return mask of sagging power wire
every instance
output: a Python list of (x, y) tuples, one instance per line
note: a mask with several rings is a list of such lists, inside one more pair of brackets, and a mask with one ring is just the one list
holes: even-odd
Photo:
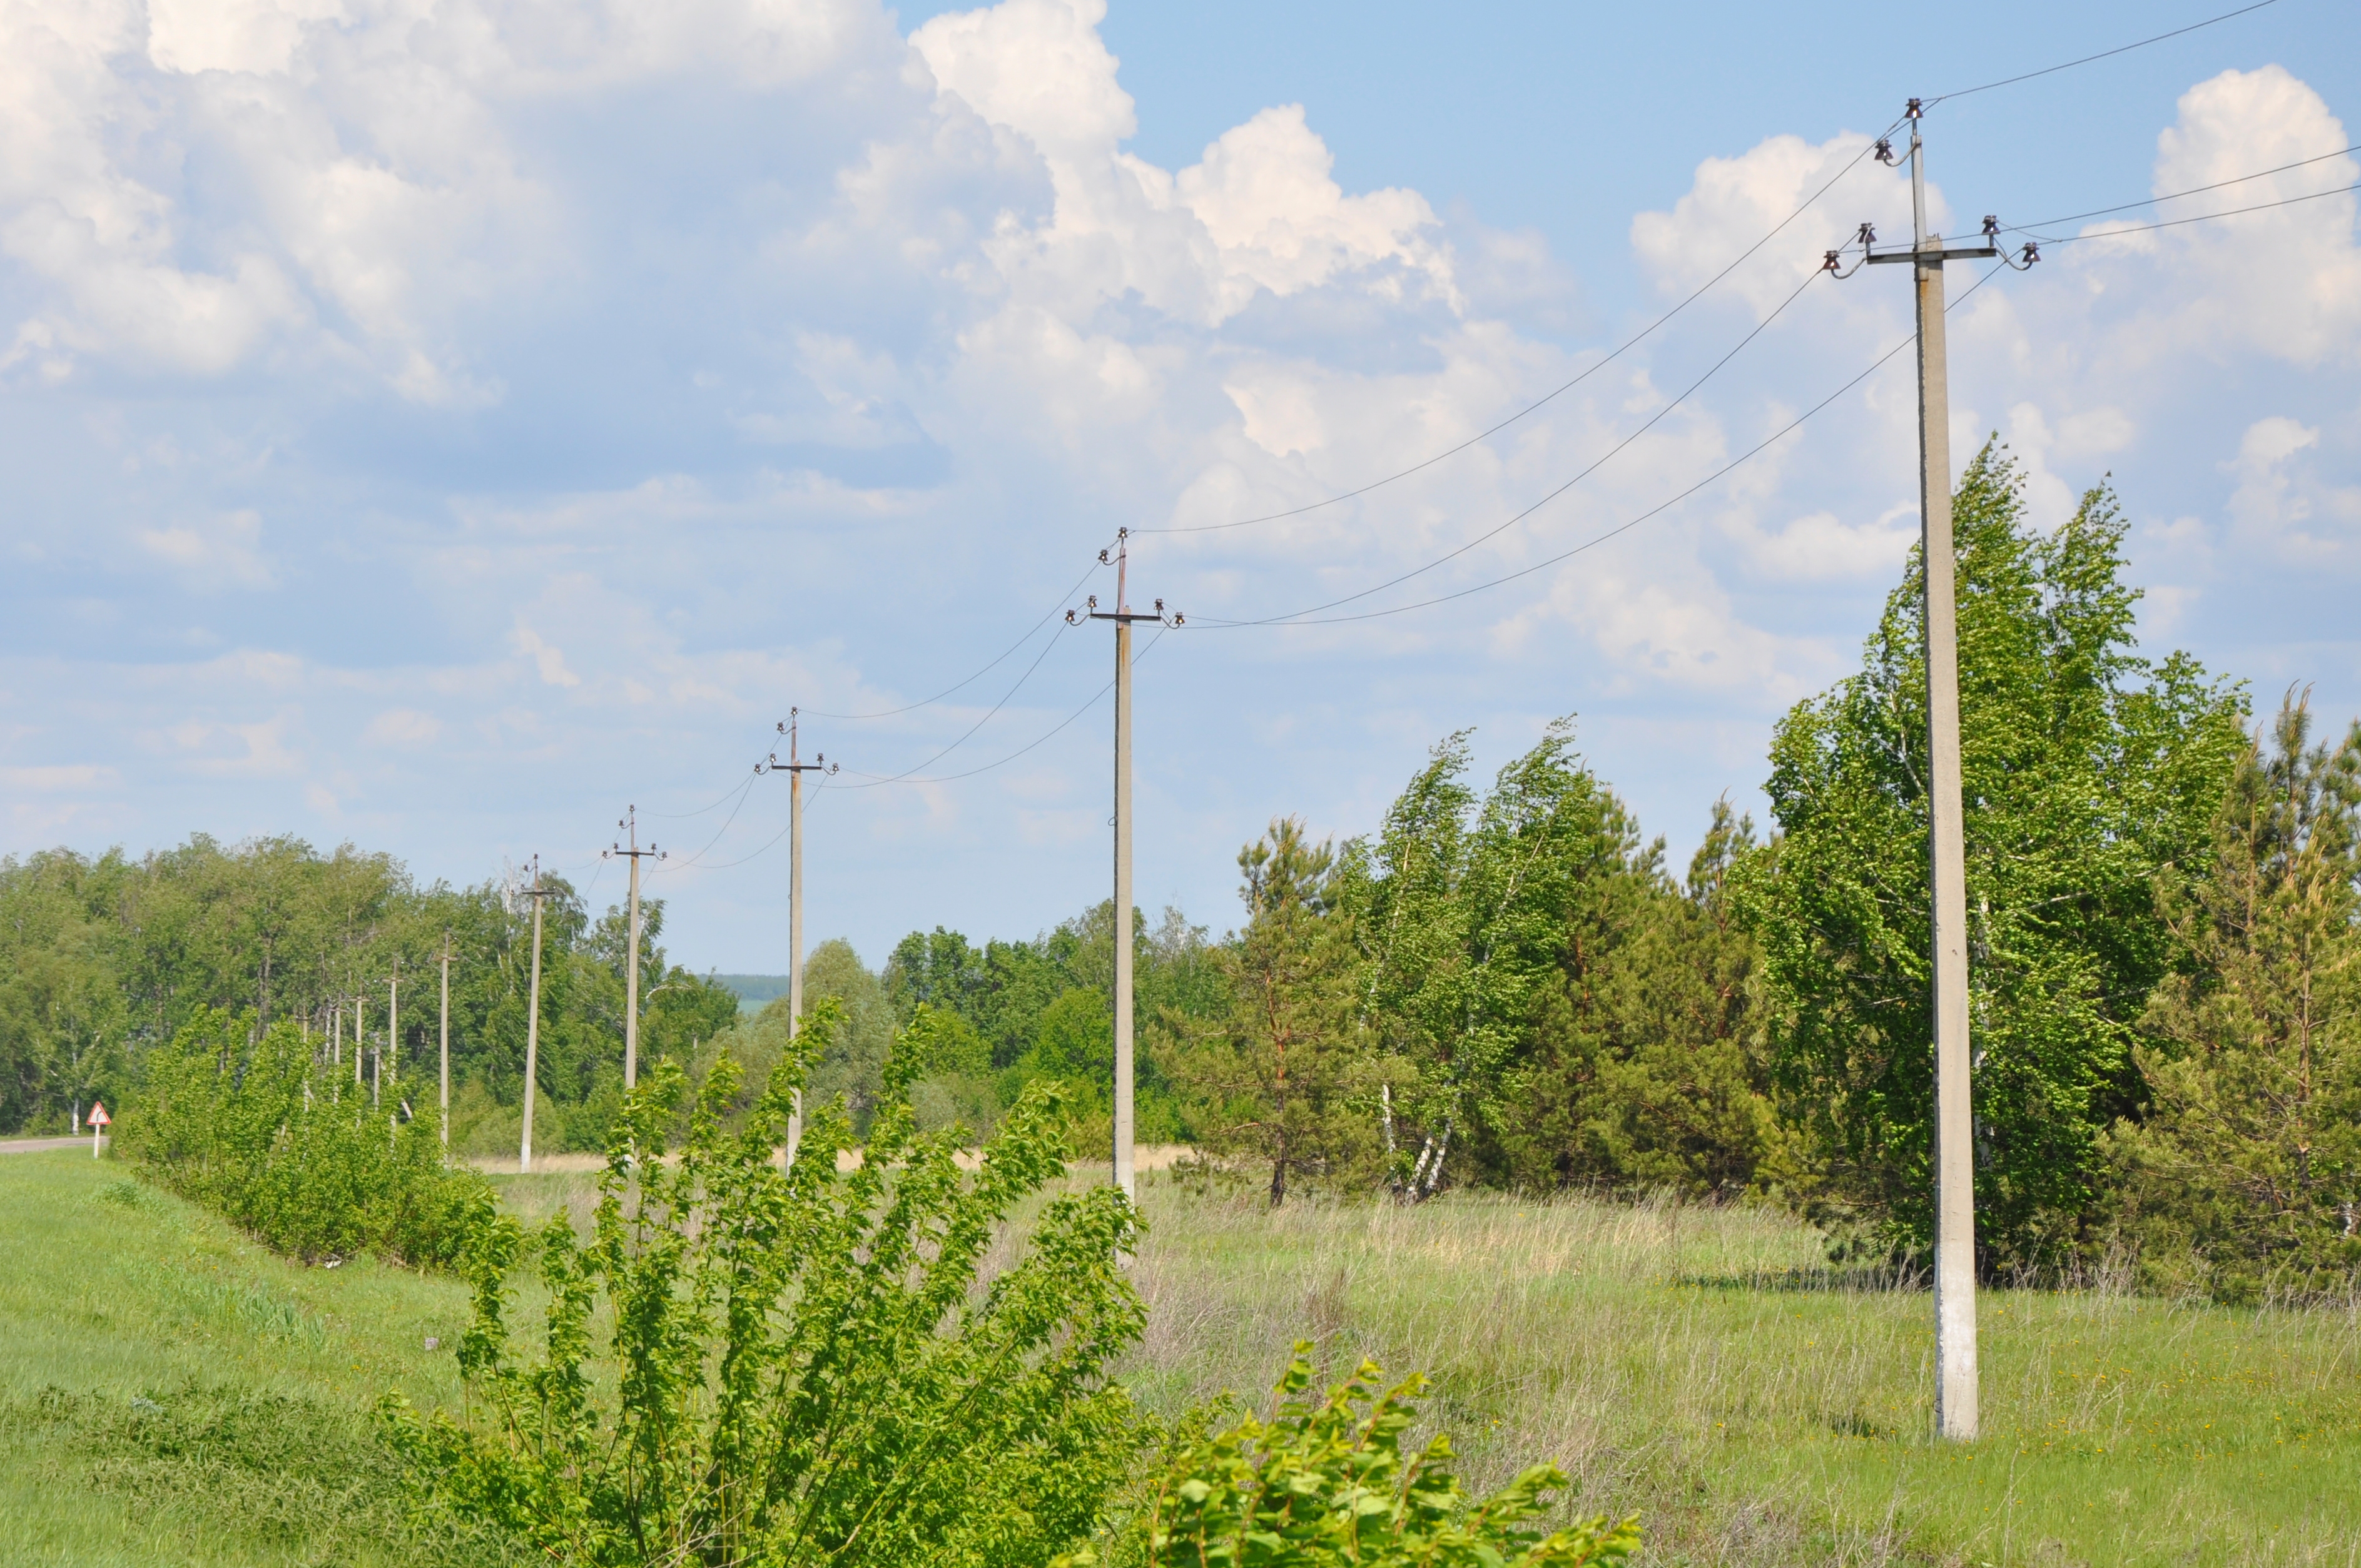
[(2019, 225), (2004, 225), (2000, 232), (2029, 233), (2064, 224), (2136, 209), (2226, 188), (2353, 153), (2357, 149), (2353, 144), (2335, 150), (2213, 183), (2103, 208)]
[[(2216, 213), (2062, 236), (2032, 236), (2044, 245), (2056, 246), (2112, 238), (2118, 236), (2202, 223), (2306, 203), (2361, 190), (2361, 181), (2341, 187)], [(2011, 231), (2032, 234), (2029, 228)]]
[[(1769, 448), (1869, 378), (1916, 340), (1915, 332), (1890, 347), (1872, 364), (1770, 436), (1681, 492), (1644, 512), (1568, 550), (1499, 577), (1455, 592), (1405, 605), (1342, 616), (1278, 621), (1223, 622), (1208, 619), (1191, 622), (1225, 630), (1244, 627), (1328, 625), (1378, 619), (1451, 602), (1519, 579), (1578, 555), (1639, 526), (1691, 497)], [(2004, 268), (1996, 264), (1945, 307), (1948, 315)]]
[(2277, 4), (2279, 0), (2257, 0), (2252, 4), (2179, 28), (2063, 63), (1925, 99), (1927, 108), (1947, 101), (2029, 81), (2125, 53), (2223, 23)]
[(1289, 510), (1219, 523), (1132, 527), (1136, 534), (1177, 534), (1223, 531), (1296, 517), (1357, 498), (1413, 475), (1469, 449), (1534, 412), (1607, 367), (1665, 325), (1732, 273), (1818, 202), (1865, 159), (1877, 150), (1903, 122), (1897, 120), (1850, 159), (1837, 172), (1770, 230), (1673, 307), (1572, 378), (1478, 433), (1415, 465), (1347, 491)]
[(930, 697), (902, 707), (865, 713), (832, 713), (813, 709), (806, 709), (812, 717), (851, 721), (862, 721), (900, 715), (939, 702), (979, 679), (1010, 657), (1072, 601), (1075, 595), (1098, 567), (1094, 563), (1052, 606), (1049, 611), (1002, 653), (967, 677)]
[(1435, 559), (1375, 586), (1327, 602), (1277, 616), (1245, 621), (1209, 620), (1208, 623), (1228, 627), (1287, 623), (1370, 597), (1435, 569), (1485, 543), (1545, 507), (1635, 443), (1686, 400), (1774, 322), (1824, 273), (1816, 270), (1736, 344), (1685, 389), (1576, 475), (1499, 524)]

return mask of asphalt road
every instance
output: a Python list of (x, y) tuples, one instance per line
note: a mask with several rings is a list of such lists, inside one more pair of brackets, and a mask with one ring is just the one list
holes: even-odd
[(87, 1146), (92, 1140), (85, 1135), (79, 1136), (0, 1140), (0, 1155)]

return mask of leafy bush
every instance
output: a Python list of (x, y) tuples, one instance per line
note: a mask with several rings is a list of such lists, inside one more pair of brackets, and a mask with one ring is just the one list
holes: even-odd
[(586, 1247), (560, 1212), (540, 1234), (542, 1276), (551, 1293), (538, 1354), (518, 1344), (506, 1320), (506, 1276), (527, 1238), (504, 1216), (477, 1230), (466, 1256), (478, 1306), (459, 1352), (472, 1398), (467, 1420), (420, 1417), (391, 1397), (384, 1419), (424, 1493), (464, 1518), (512, 1530), (553, 1562), (570, 1564), (1039, 1564), (1097, 1530), (1140, 1445), (1142, 1424), (1104, 1368), (1139, 1336), (1144, 1312), (1116, 1265), (1137, 1237), (1135, 1211), (1113, 1188), (1051, 1199), (1038, 1212), (1024, 1255), (983, 1285), (984, 1260), (1013, 1211), (1063, 1172), (1062, 1108), (1051, 1092), (1030, 1091), (1012, 1108), (972, 1175), (961, 1169), (957, 1132), (918, 1133), (908, 1100), (917, 1051), (889, 1058), (860, 1165), (838, 1168), (853, 1132), (841, 1105), (817, 1110), (789, 1168), (774, 1161), (794, 1087), (827, 1050), (835, 1015), (821, 1014), (792, 1042), (740, 1132), (723, 1132), (739, 1070), (727, 1056), (706, 1077), (678, 1157), (661, 1156), (687, 1080), (668, 1060), (631, 1097)]
[(493, 1210), (489, 1184), (472, 1171), (445, 1168), (434, 1108), (407, 1122), (394, 1106), (378, 1107), (338, 1070), (319, 1064), (293, 1025), (281, 1022), (257, 1036), (251, 1014), (201, 1009), (169, 1044), (151, 1051), (134, 1113), (125, 1116), (123, 1146), (161, 1183), (221, 1212), (275, 1249), (310, 1261), (368, 1251), (416, 1266), (456, 1262), (464, 1236)]
[[(1543, 1494), (1567, 1485), (1554, 1464), (1533, 1465), (1489, 1498), (1471, 1503), (1446, 1465), (1452, 1455), (1447, 1438), (1438, 1434), (1415, 1454), (1405, 1454), (1401, 1442), (1415, 1417), (1410, 1403), (1425, 1387), (1419, 1374), (1380, 1395), (1381, 1369), (1368, 1361), (1323, 1400), (1303, 1398), (1312, 1380), (1309, 1343), (1301, 1344), (1276, 1390), (1279, 1403), (1269, 1422), (1248, 1418), (1184, 1452), (1159, 1487), (1147, 1530), (1148, 1568), (1571, 1568), (1623, 1562), (1640, 1541), (1634, 1519), (1611, 1526), (1603, 1517), (1546, 1531)], [(1098, 1560), (1087, 1550), (1062, 1560), (1074, 1568)]]

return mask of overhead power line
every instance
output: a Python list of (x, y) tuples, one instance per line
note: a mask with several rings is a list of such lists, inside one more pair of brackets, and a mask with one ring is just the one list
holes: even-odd
[[(979, 775), (1007, 764), (1027, 754), (1069, 727), (1093, 707), (1114, 689), (1115, 682), (1111, 679), (1087, 699), (1049, 729), (1023, 747), (993, 762), (961, 773), (928, 778), (874, 778), (860, 785), (837, 784), (829, 787), (838, 789), (870, 787), (889, 784), (930, 784), (952, 782)], [(1135, 670), (1163, 639), (1168, 631), (1160, 630), (1133, 657)]]
[(2029, 233), (2060, 225), (2131, 210), (2219, 190), (2356, 152), (2354, 144), (2339, 149), (2213, 183), (2106, 207), (2022, 225), (2005, 225), (2001, 232)]
[(1680, 302), (1572, 378), (1483, 431), (1414, 465), (1347, 491), (1281, 511), (1217, 523), (1135, 527), (1130, 532), (1139, 534), (1170, 534), (1224, 531), (1296, 517), (1365, 495), (1436, 465), (1483, 442), (1534, 412), (1609, 365), (1686, 310), (1806, 213), (1865, 159), (1901, 124), (1898, 120), (1853, 156), (1831, 177), (1781, 221)]
[(2158, 35), (2071, 60), (1927, 99), (1924, 104), (1929, 108), (1947, 101), (2029, 81), (2114, 57), (2212, 27), (2277, 4), (2279, 0), (2257, 0), (2253, 4)]
[(2219, 220), (2224, 218), (2293, 205), (2361, 190), (2361, 181), (2341, 187), (2216, 213), (2064, 236), (2037, 236), (2043, 245), (2054, 246), (2112, 238), (2123, 236)]
[(1071, 602), (1076, 593), (1098, 567), (1094, 562), (1030, 629), (999, 655), (967, 677), (930, 697), (901, 707), (864, 713), (832, 713), (808, 709), (814, 717), (845, 720), (866, 720), (895, 716), (939, 702), (987, 674), (1012, 655)]
[(1540, 510), (1631, 445), (1681, 405), (1783, 314), (1823, 273), (1817, 270), (1808, 274), (1794, 291), (1683, 391), (1651, 415), (1645, 422), (1567, 480), (1499, 524), (1441, 556), (1371, 587), (1273, 620), (1278, 621), (1317, 613), (1365, 598), (1435, 569), (1485, 543)]
[[(1316, 619), (1275, 618), (1250, 621), (1224, 621), (1203, 616), (1191, 623), (1223, 630), (1337, 624), (1384, 618), (1447, 603), (1512, 582), (1568, 560), (1629, 532), (1703, 490), (1784, 438), (1870, 377), (1915, 341), (1915, 333), (1894, 345), (1865, 368), (1762, 442), (1665, 501), (1572, 548), (1505, 575), (1451, 593), (1388, 609)], [(1946, 307), (1954, 311), (2003, 268), (1996, 265)]]

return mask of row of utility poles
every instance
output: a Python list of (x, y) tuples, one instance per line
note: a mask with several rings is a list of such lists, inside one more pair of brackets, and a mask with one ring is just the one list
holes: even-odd
[[(1938, 1215), (1935, 1295), (1938, 1349), (1938, 1430), (1945, 1439), (1972, 1440), (1978, 1426), (1972, 1136), (1955, 573), (1948, 428), (1944, 268), (1950, 260), (2003, 258), (1988, 219), (1981, 244), (1947, 245), (1927, 226), (1920, 101), (1908, 106), (1914, 231), (1909, 247), (1877, 251), (1870, 225), (1861, 226), (1865, 263), (1910, 264), (1916, 278), (1925, 646), (1930, 744), (1928, 876), (1931, 918)], [(1095, 595), (1068, 622), (1106, 621), (1115, 627), (1113, 828), (1113, 1183), (1135, 1196), (1132, 901), (1132, 627), (1144, 621), (1178, 628), (1184, 620), (1158, 598), (1150, 611), (1133, 611), (1127, 599), (1127, 530), (1099, 558), (1117, 570), (1114, 608), (1101, 611)], [(800, 760), (796, 709), (778, 728), (788, 740), (788, 759), (768, 758), (756, 772), (787, 773), (790, 792), (789, 1029), (793, 1038), (803, 1011), (803, 773), (835, 772), (823, 756)], [(637, 845), (635, 809), (620, 823), (628, 835), (608, 853), (631, 861), (624, 1083), (635, 1087), (638, 1037), (639, 861), (657, 849)], [(520, 1168), (531, 1170), (544, 902), (549, 897), (534, 858), (533, 938)], [(448, 937), (444, 957), (444, 1110), (448, 1112)], [(800, 1140), (802, 1105), (797, 1095), (788, 1134), (788, 1158)], [(390, 1009), (398, 1009), (398, 969), (390, 990)], [(356, 1000), (356, 1039), (362, 1026)]]
[[(366, 1082), (370, 1089), (372, 1107), (381, 1104), (384, 1092), (397, 1088), (399, 1063), (401, 958), (392, 958), (389, 981), (389, 1013), (384, 1049), (371, 1050), (367, 1044), (364, 992), (351, 997), (354, 1080), (357, 1089)], [(449, 968), (453, 956), (450, 933), (446, 928), (440, 951), (435, 956), (440, 969), (439, 1074), (439, 1108), (443, 1116), (442, 1139), (447, 1152), (449, 1096)], [(333, 1005), (325, 1050), (332, 1066), (342, 1067), (344, 1003), (340, 1000)], [(308, 1035), (309, 1015), (303, 1022)]]

